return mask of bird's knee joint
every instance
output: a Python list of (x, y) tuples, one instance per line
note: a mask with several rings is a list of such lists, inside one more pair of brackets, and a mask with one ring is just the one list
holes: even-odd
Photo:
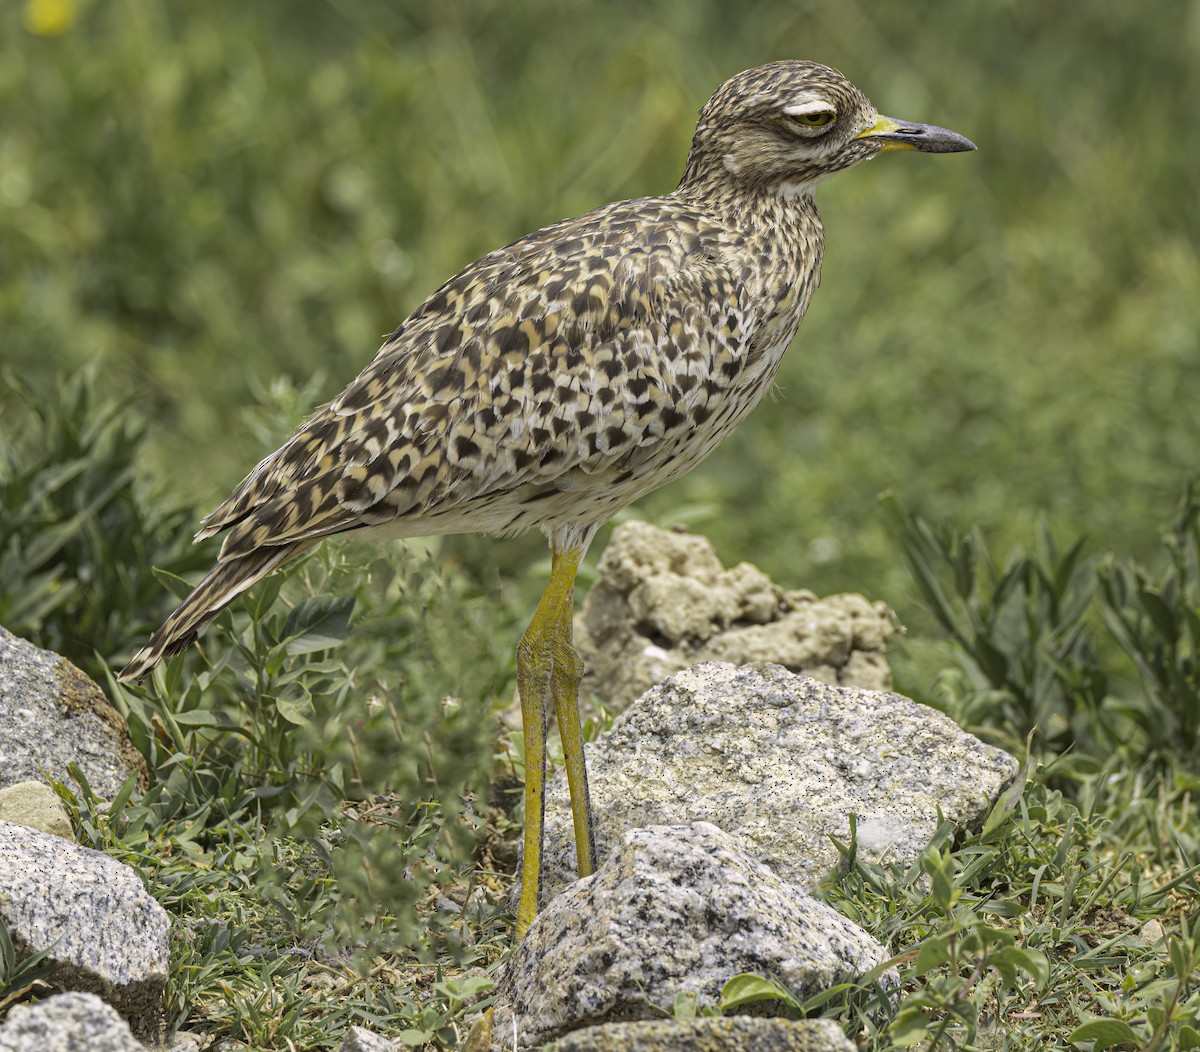
[(577, 683), (581, 680), (584, 670), (584, 661), (571, 643), (559, 643), (554, 646), (553, 657), (556, 672), (569, 681)]

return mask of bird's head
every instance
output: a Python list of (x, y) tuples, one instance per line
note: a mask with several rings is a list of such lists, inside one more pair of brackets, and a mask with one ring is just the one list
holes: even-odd
[(859, 89), (834, 69), (807, 61), (787, 60), (748, 70), (725, 82), (702, 108), (681, 187), (714, 183), (788, 195), (809, 193), (822, 178), (886, 150), (910, 150), (935, 153), (963, 152), (977, 148), (967, 138), (946, 129), (883, 117)]

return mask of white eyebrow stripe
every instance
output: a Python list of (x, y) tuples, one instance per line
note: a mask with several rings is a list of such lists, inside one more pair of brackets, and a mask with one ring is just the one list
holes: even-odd
[(815, 113), (834, 112), (834, 107), (827, 99), (809, 95), (803, 95), (798, 97), (783, 109), (784, 113), (794, 116), (802, 116)]

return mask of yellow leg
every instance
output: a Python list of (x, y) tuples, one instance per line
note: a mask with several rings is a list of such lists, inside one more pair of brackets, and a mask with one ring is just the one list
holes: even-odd
[(595, 846), (587, 780), (581, 722), (578, 706), (579, 689), (583, 671), (583, 662), (573, 645), (573, 601), (564, 608), (553, 644), (554, 661), (551, 688), (555, 704), (556, 717), (564, 752), (564, 758), (570, 793), (577, 858), (577, 870), (580, 877), (591, 875), (595, 867)]
[(551, 577), (532, 620), (517, 648), (517, 675), (525, 742), (525, 823), (521, 897), (518, 906), (516, 936), (522, 938), (539, 909), (544, 808), (545, 752), (548, 695), (553, 698), (564, 744), (581, 876), (589, 874), (595, 866), (577, 699), (582, 663), (571, 642), (574, 579), (584, 550), (553, 548)]

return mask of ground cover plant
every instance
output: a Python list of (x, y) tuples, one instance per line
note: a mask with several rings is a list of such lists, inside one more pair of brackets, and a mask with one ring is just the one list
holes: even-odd
[[(150, 789), (101, 805), (80, 778), (60, 786), (80, 839), (135, 866), (172, 916), (171, 1020), (257, 1049), (332, 1048), (351, 1022), (390, 1032), (415, 1047), (453, 1048), (509, 949), (508, 893), (520, 823), (520, 741), (505, 719), (513, 698), (513, 649), (546, 575), (542, 539), (452, 539), (387, 550), (331, 543), (225, 612), (198, 647), (130, 690), (110, 678), (214, 553), (188, 542), (201, 514), (363, 364), (385, 330), (459, 265), (537, 226), (618, 197), (665, 190), (677, 179), (697, 106), (727, 74), (781, 56), (820, 58), (862, 83), (886, 112), (955, 126), (980, 143), (971, 165), (897, 169), (883, 159), (821, 193), (829, 243), (823, 285), (780, 374), (780, 390), (705, 466), (632, 512), (709, 534), (726, 563), (750, 557), (783, 584), (885, 597), (910, 631), (891, 655), (899, 688), (1022, 758), (1025, 776), (976, 833), (940, 837), (910, 871), (864, 866), (850, 841), (825, 897), (894, 949), (903, 984), (893, 1017), (874, 1012), (870, 982), (792, 1010), (833, 1016), (864, 1048), (1197, 1048), (1198, 664), (1200, 629), (1193, 391), (1200, 366), (1200, 220), (1192, 185), (1200, 148), (1186, 100), (1196, 97), (1195, 21), (1181, 4), (1155, 16), (1112, 2), (1060, 19), (1034, 6), (747, 3), (600, 4), (180, 3), (62, 3), (59, 23), (37, 22), (34, 2), (0, 12), (0, 323), (0, 624), (79, 663), (109, 691), (153, 773)], [(19, 960), (0, 933), (0, 1010), (45, 991), (39, 959)], [(724, 1007), (792, 995), (761, 975), (732, 980)]]

